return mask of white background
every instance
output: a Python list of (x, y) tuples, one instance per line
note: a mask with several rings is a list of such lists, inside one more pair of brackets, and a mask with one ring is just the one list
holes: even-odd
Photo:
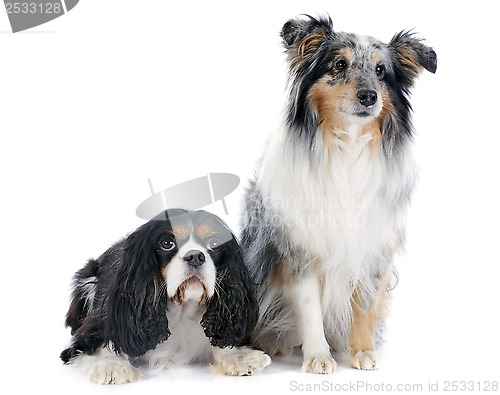
[[(363, 384), (390, 385), (437, 383), (441, 390), (449, 380), (480, 380), (499, 380), (499, 212), (499, 69), (497, 12), (494, 2), (403, 1), (279, 1), (253, 2), (82, 0), (70, 13), (24, 33), (11, 34), (6, 14), (0, 14), (0, 131), (2, 284), (0, 288), (3, 387), (19, 393), (29, 390), (81, 393), (90, 391), (223, 392), (253, 393), (267, 391), (286, 394), (299, 385), (322, 383), (329, 385)], [(278, 33), (286, 19), (301, 13), (315, 14), (329, 12), (337, 29), (372, 35), (386, 42), (399, 30), (414, 28), (434, 47), (439, 57), (437, 75), (423, 74), (413, 95), (420, 180), (409, 215), (407, 252), (396, 260), (401, 280), (393, 295), (393, 312), (387, 323), (386, 342), (382, 350), (386, 364), (377, 373), (351, 370), (345, 355), (338, 355), (339, 370), (329, 377), (300, 373), (300, 359), (278, 360), (255, 377), (235, 378), (212, 375), (206, 367), (192, 367), (148, 376), (139, 382), (112, 389), (91, 384), (57, 358), (71, 338), (63, 323), (69, 296), (69, 283), (75, 270), (142, 223), (134, 210), (149, 195), (148, 176), (157, 190), (212, 172), (230, 172), (241, 176), (242, 184), (227, 200), (230, 215), (225, 217), (220, 202), (206, 208), (224, 218), (237, 231), (243, 188), (261, 154), (264, 142), (279, 122), (284, 98), (286, 67)]]

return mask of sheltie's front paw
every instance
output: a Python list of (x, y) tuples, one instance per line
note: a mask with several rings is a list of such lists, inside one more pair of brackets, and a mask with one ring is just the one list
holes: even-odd
[(319, 374), (328, 374), (333, 372), (336, 368), (337, 364), (335, 360), (328, 354), (319, 354), (305, 360), (302, 366), (302, 370), (306, 372), (314, 373)]
[(381, 363), (382, 359), (380, 355), (375, 351), (358, 351), (351, 359), (351, 366), (358, 369), (365, 370), (374, 370), (378, 369)]

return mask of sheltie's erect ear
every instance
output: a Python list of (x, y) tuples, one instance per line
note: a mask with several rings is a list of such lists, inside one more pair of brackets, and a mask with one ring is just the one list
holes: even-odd
[(317, 19), (307, 15), (305, 19), (293, 18), (285, 23), (282, 29), (281, 34), (289, 59), (293, 63), (297, 63), (308, 58), (317, 51), (319, 47), (326, 37), (333, 34), (332, 21), (330, 17), (324, 17)]
[(394, 35), (389, 44), (389, 47), (393, 55), (395, 62), (395, 71), (401, 85), (408, 89), (412, 86), (414, 81), (423, 69), (435, 74), (437, 67), (437, 57), (436, 53), (432, 48), (425, 45), (423, 41), (410, 32), (406, 31), (402, 31)]
[(281, 32), (281, 36), (289, 64), (289, 84), (290, 88), (288, 105), (289, 109), (287, 120), (290, 126), (302, 131), (298, 134), (305, 136), (309, 133), (302, 132), (305, 126), (314, 124), (314, 115), (310, 110), (308, 99), (309, 92), (314, 83), (329, 70), (329, 59), (330, 47), (335, 38), (330, 16), (316, 18), (306, 15), (304, 17), (291, 19), (284, 24)]

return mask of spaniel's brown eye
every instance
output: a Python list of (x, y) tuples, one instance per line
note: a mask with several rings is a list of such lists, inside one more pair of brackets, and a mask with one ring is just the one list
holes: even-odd
[(380, 64), (376, 66), (376, 70), (375, 70), (380, 80), (381, 79), (384, 77), (385, 73), (385, 66), (382, 64)]
[(164, 239), (160, 244), (162, 249), (166, 251), (171, 251), (176, 248), (176, 246), (175, 242), (171, 239)]
[(336, 61), (335, 65), (334, 65), (337, 70), (343, 70), (347, 68), (347, 64), (345, 60), (343, 59)]
[(218, 249), (221, 245), (220, 241), (216, 238), (210, 238), (207, 243), (206, 247), (210, 250), (214, 250)]

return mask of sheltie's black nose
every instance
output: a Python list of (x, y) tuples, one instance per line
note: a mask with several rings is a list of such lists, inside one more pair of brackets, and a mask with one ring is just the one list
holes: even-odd
[(359, 100), (360, 100), (360, 103), (366, 107), (372, 106), (372, 105), (376, 103), (377, 99), (377, 94), (375, 91), (371, 90), (361, 89), (363, 90), (359, 90), (357, 95)]

